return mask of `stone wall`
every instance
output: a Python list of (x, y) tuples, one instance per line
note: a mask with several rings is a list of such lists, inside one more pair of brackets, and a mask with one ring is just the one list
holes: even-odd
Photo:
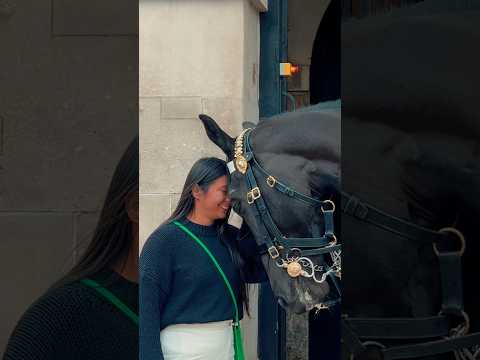
[[(140, 44), (140, 144), (141, 154), (140, 177), (140, 233), (141, 247), (149, 234), (174, 210), (188, 171), (197, 159), (204, 156), (225, 157), (207, 138), (197, 114), (205, 113), (213, 117), (233, 137), (241, 131), (243, 121), (258, 121), (259, 13), (264, 5), (266, 1), (230, 0), (175, 0), (164, 1), (140, 0)], [(253, 319), (243, 321), (247, 358), (256, 359), (256, 301), (253, 300)]]
[(0, 355), (15, 324), (25, 309), (71, 266), (76, 256), (75, 248), (82, 242), (89, 240), (115, 166), (125, 148), (138, 131), (137, 88), (137, 20), (135, 3), (127, 0), (104, 0), (101, 6), (92, 6), (95, 2), (91, 0), (78, 1), (34, 0), (1, 0), (0, 5), (0, 42), (2, 46), (0, 61), (0, 200), (0, 272), (2, 276), (2, 306), (0, 310)]

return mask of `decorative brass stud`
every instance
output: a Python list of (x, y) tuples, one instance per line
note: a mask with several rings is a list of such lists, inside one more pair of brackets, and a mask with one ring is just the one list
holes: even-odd
[(294, 261), (290, 263), (289, 263), (287, 267), (287, 272), (289, 275), (289, 276), (294, 278), (300, 276), (302, 272), (302, 267), (298, 262)]
[(245, 174), (248, 166), (248, 162), (247, 161), (244, 157), (243, 155), (240, 155), (236, 157), (235, 162), (235, 166), (240, 173)]
[(248, 162), (244, 156), (243, 153), (243, 139), (245, 134), (249, 129), (245, 129), (237, 138), (235, 141), (234, 150), (234, 159), (235, 157), (234, 163), (236, 168), (240, 173), (245, 174), (248, 167)]

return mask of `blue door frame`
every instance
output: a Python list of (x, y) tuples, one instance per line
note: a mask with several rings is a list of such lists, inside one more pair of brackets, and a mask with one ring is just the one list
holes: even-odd
[[(259, 113), (261, 118), (271, 116), (286, 111), (286, 98), (282, 95), (287, 93), (286, 79), (279, 76), (279, 63), (287, 60), (287, 0), (268, 0), (268, 11), (260, 14), (260, 84)], [(269, 283), (260, 285), (259, 298), (258, 354), (259, 360), (286, 360), (286, 314), (275, 298)]]
[(285, 97), (281, 95), (287, 92), (287, 88), (286, 79), (279, 76), (279, 63), (287, 60), (287, 40), (287, 20), (288, 4), (287, 0), (268, 0), (268, 11), (260, 14), (260, 92), (259, 107), (260, 117), (268, 117), (277, 114), (286, 110), (286, 106)]

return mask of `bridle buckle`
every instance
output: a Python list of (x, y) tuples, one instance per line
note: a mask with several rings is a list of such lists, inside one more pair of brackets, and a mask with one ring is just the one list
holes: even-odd
[(259, 187), (256, 187), (254, 188), (248, 192), (247, 193), (247, 201), (250, 205), (254, 203), (254, 201), (261, 197), (261, 193)]
[(267, 177), (266, 181), (268, 186), (272, 188), (274, 187), (276, 183), (276, 179), (271, 175)]
[(274, 259), (278, 258), (280, 255), (278, 249), (274, 246), (272, 246), (268, 248), (268, 252), (271, 258)]

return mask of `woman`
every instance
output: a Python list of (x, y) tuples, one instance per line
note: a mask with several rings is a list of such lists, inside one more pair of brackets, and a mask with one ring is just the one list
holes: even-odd
[(230, 360), (234, 358), (234, 335), (232, 329), (232, 321), (235, 316), (235, 306), (226, 284), (209, 255), (183, 228), (192, 233), (205, 245), (219, 264), (232, 288), (237, 305), (240, 319), (243, 314), (243, 304), (248, 312), (248, 294), (245, 281), (265, 280), (266, 276), (255, 254), (256, 245), (251, 237), (246, 236), (237, 241), (238, 230), (226, 223), (230, 208), (227, 178), (228, 171), (225, 161), (214, 158), (202, 158), (195, 163), (187, 176), (178, 205), (172, 215), (147, 240), (140, 258), (140, 359), (145, 360), (193, 360)]
[(138, 136), (126, 150), (116, 168), (92, 240), (78, 262), (68, 274), (60, 280), (27, 310), (12, 333), (3, 360), (58, 359), (100, 359), (133, 360), (138, 358), (138, 276)]

